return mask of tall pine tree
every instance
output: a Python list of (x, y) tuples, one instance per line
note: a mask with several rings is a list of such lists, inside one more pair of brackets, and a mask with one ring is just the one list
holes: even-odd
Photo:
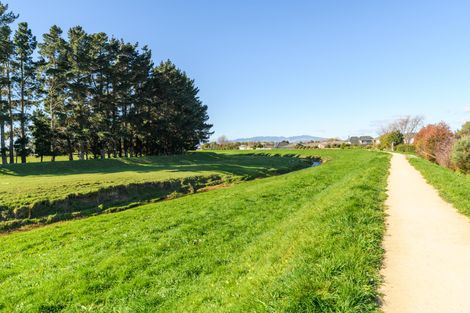
[(36, 65), (32, 57), (37, 45), (36, 39), (33, 35), (26, 22), (22, 22), (18, 24), (18, 28), (14, 36), (15, 64), (16, 73), (15, 74), (15, 78), (19, 100), (19, 114), (18, 118), (20, 123), (20, 135), (18, 139), (18, 145), (22, 163), (26, 163), (28, 138), (26, 133), (28, 120), (27, 110), (32, 104), (32, 100), (35, 95), (37, 86), (37, 81), (35, 80), (36, 70)]
[(5, 140), (5, 127), (8, 122), (10, 129), (10, 162), (14, 163), (13, 148), (13, 103), (11, 97), (11, 87), (10, 72), (11, 60), (13, 52), (13, 45), (11, 39), (11, 31), (10, 24), (18, 17), (11, 12), (8, 12), (8, 5), (4, 4), (0, 2), (0, 152), (2, 164), (7, 164), (7, 150)]
[(67, 48), (65, 40), (62, 37), (62, 29), (55, 25), (50, 28), (49, 32), (43, 35), (43, 41), (39, 45), (39, 53), (41, 57), (39, 64), (39, 69), (41, 80), (41, 93), (44, 95), (43, 100), (44, 107), (49, 116), (48, 116), (50, 127), (50, 141), (51, 145), (50, 149), (52, 156), (51, 160), (55, 161), (56, 155), (60, 152), (59, 147), (59, 140), (61, 137), (61, 131), (64, 127), (65, 116), (64, 115), (64, 108), (66, 84), (66, 74), (68, 69), (67, 54)]
[(67, 136), (68, 140), (69, 158), (72, 158), (73, 147), (72, 144), (74, 140), (76, 141), (80, 160), (85, 158), (87, 151), (87, 141), (90, 131), (90, 123), (91, 109), (89, 101), (90, 83), (90, 36), (79, 26), (69, 29), (68, 36), (69, 40), (68, 45), (68, 58), (69, 68), (67, 74), (68, 85), (67, 86), (68, 93), (66, 103), (66, 109), (69, 113), (67, 117)]

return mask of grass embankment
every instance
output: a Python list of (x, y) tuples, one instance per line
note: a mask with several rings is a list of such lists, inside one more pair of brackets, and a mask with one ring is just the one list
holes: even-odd
[(438, 190), (440, 195), (449, 202), (451, 203), (462, 213), (470, 216), (470, 175), (467, 175), (453, 171), (418, 157), (409, 157), (410, 163), (418, 170), (419, 170), (426, 180)]
[(383, 205), (390, 155), (365, 151), (306, 151), (332, 160), (323, 165), (279, 176), (241, 183), (231, 187), (143, 206), (114, 214), (102, 215), (48, 226), (24, 232), (0, 236), (0, 308), (6, 312), (224, 312), (374, 312), (378, 311), (376, 300), (382, 254), (381, 244), (384, 225)]
[(181, 193), (189, 193), (209, 185), (268, 176), (306, 167), (308, 163), (297, 158), (236, 155), (220, 155), (212, 153), (191, 153), (184, 155), (121, 159), (115, 159), (45, 163), (18, 164), (0, 167), (0, 230), (14, 228), (27, 224), (46, 223), (89, 215), (111, 210), (122, 209), (135, 205), (145, 200), (153, 200)]

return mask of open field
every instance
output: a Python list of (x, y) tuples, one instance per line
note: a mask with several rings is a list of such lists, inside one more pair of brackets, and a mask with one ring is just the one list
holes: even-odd
[(196, 312), (377, 312), (377, 293), (382, 254), (381, 244), (384, 225), (383, 205), (390, 155), (360, 150), (352, 151), (331, 151), (284, 152), (319, 155), (330, 160), (320, 166), (273, 177), (236, 184), (232, 187), (141, 206), (121, 212), (51, 225), (25, 232), (11, 233), (0, 237), (0, 309), (5, 312), (146, 312), (152, 311), (173, 312), (177, 311)]
[(208, 184), (270, 176), (309, 166), (307, 161), (291, 157), (283, 157), (235, 155), (220, 155), (212, 153), (190, 153), (185, 155), (121, 159), (114, 159), (47, 163), (17, 164), (0, 167), (0, 221), (4, 219), (3, 225), (11, 225), (19, 220), (32, 222), (36, 219), (58, 213), (67, 214), (89, 210), (93, 213), (99, 210), (98, 205), (102, 210), (118, 205), (126, 205), (130, 203), (159, 198), (174, 192), (183, 192), (188, 188), (200, 188)]
[(418, 157), (409, 157), (409, 161), (415, 168), (419, 170), (426, 180), (438, 190), (440, 195), (446, 200), (451, 203), (462, 213), (470, 216), (470, 175), (466, 175), (461, 173), (458, 173)]

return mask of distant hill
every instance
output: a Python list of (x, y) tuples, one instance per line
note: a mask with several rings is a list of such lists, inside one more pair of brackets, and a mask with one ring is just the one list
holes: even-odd
[(289, 137), (281, 136), (261, 136), (245, 138), (241, 138), (233, 140), (231, 141), (236, 142), (280, 142), (284, 140), (286, 140), (290, 142), (298, 142), (317, 141), (322, 140), (325, 138), (315, 136), (305, 135), (302, 135), (298, 136), (293, 136)]

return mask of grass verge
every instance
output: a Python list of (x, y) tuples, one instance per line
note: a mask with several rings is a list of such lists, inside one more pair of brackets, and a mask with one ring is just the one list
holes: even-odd
[(410, 163), (418, 170), (419, 170), (425, 179), (438, 190), (440, 195), (446, 200), (451, 203), (463, 214), (470, 216), (470, 175), (462, 174), (440, 166), (424, 159), (417, 157), (408, 157)]
[(0, 237), (0, 310), (7, 312), (307, 312), (335, 312), (350, 313), (379, 311), (376, 299), (382, 255), (381, 241), (384, 229), (384, 215), (383, 206), (390, 155), (359, 150), (318, 152), (331, 160), (321, 166), (269, 178), (241, 183), (227, 189), (221, 189), (148, 205), (113, 214), (62, 223)]

